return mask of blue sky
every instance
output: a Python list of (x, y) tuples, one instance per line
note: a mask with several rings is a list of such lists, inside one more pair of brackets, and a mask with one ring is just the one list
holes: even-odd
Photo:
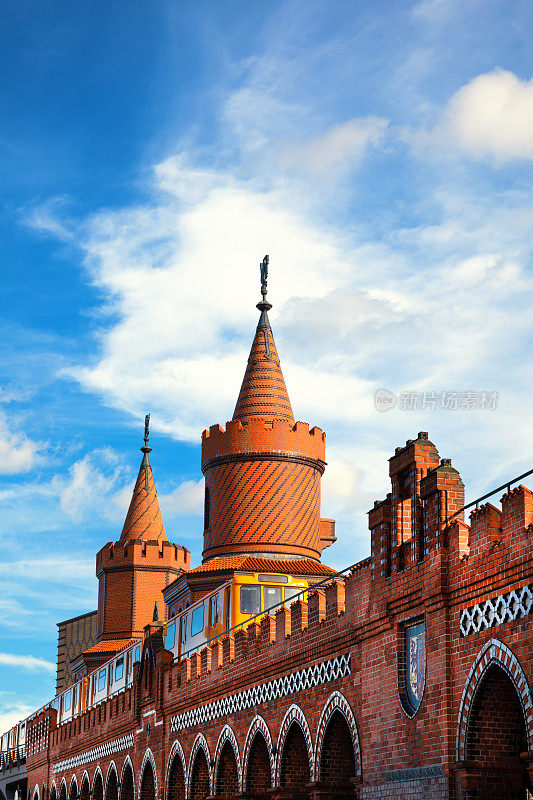
[[(95, 552), (106, 542), (118, 538), (140, 459), (142, 419), (152, 412), (152, 461), (168, 535), (200, 558), (202, 492), (199, 445), (202, 428), (231, 417), (257, 318), (259, 260), (269, 252), (271, 318), (295, 415), (327, 430), (329, 466), (324, 479), (323, 515), (336, 517), (338, 542), (325, 559), (340, 568), (369, 553), (365, 511), (387, 491), (387, 459), (397, 446), (423, 429), (462, 473), (470, 500), (531, 466), (533, 446), (531, 349), (533, 100), (530, 3), (498, 0), (395, 2), (184, 2), (42, 3), (6, 0), (0, 34), (0, 260), (3, 286), (0, 413), (1, 726), (6, 726), (53, 696), (57, 621), (96, 608)], [(395, 394), (395, 408), (379, 413), (373, 398), (380, 388)]]

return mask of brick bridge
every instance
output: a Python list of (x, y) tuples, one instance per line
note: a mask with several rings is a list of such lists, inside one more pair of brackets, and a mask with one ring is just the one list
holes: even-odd
[[(448, 460), (441, 460), (424, 433), (397, 451), (390, 461), (392, 492), (370, 511), (371, 557), (354, 566), (344, 580), (336, 579), (310, 593), (307, 602), (298, 601), (178, 662), (165, 648), (158, 623), (147, 626), (141, 662), (135, 664), (132, 686), (58, 727), (55, 710), (48, 708), (30, 722), (28, 733), (28, 768), (31, 800), (197, 800), (205, 798), (387, 798), (417, 800), (456, 798), (523, 800), (530, 796), (533, 767), (533, 640), (531, 624), (533, 613), (533, 493), (521, 485), (504, 494), (500, 509), (489, 503), (474, 510), (468, 527), (459, 516), (448, 526), (444, 522), (465, 503), (462, 479)], [(411, 696), (406, 633), (421, 625), (425, 634), (425, 662), (420, 698)]]

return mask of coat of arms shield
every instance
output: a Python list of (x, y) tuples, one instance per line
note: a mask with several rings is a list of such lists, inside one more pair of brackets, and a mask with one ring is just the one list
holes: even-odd
[(425, 623), (422, 622), (405, 627), (405, 689), (409, 703), (415, 713), (421, 702), (423, 696), (425, 685), (426, 661), (425, 630)]

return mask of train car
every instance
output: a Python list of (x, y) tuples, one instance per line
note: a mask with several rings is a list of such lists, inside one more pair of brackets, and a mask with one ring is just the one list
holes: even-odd
[(165, 648), (171, 650), (176, 658), (192, 653), (201, 648), (209, 640), (214, 640), (225, 631), (231, 628), (248, 623), (257, 615), (278, 604), (284, 603), (288, 605), (301, 593), (310, 587), (307, 580), (289, 575), (260, 573), (235, 574), (231, 580), (176, 614), (166, 625)]

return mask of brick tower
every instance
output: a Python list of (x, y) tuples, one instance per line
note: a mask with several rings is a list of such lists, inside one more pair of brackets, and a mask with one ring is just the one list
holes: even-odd
[(161, 590), (190, 567), (190, 554), (188, 550), (168, 541), (159, 506), (149, 455), (151, 449), (148, 445), (148, 415), (146, 419), (144, 445), (141, 449), (143, 457), (120, 540), (114, 543), (107, 543), (98, 553), (96, 559), (96, 573), (99, 580), (98, 613), (98, 640), (122, 640), (142, 636), (144, 627), (152, 618), (156, 602), (160, 613), (164, 613), (165, 605)]
[(310, 430), (309, 424), (295, 421), (268, 316), (271, 305), (266, 299), (267, 256), (261, 267), (263, 300), (257, 305), (260, 316), (233, 418), (224, 428), (215, 424), (202, 434), (202, 470), (205, 477), (204, 562), (218, 556), (232, 556), (248, 554), (266, 558), (297, 559), (309, 558), (318, 560), (322, 550), (335, 540), (333, 520), (320, 519), (320, 482), (325, 466), (325, 433), (315, 427)]

